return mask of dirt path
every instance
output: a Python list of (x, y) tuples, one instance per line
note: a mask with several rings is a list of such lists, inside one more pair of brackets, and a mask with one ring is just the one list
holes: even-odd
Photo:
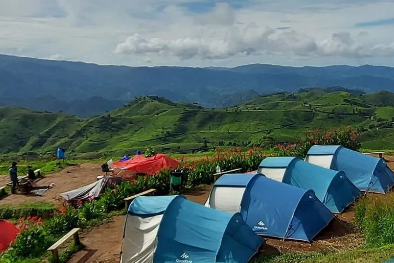
[[(96, 164), (91, 164), (87, 163), (81, 165), (71, 166), (57, 173), (52, 174), (48, 175), (37, 183), (38, 186), (46, 186), (54, 182), (54, 187), (45, 192), (43, 196), (38, 196), (18, 194), (10, 195), (5, 198), (0, 200), (0, 204), (18, 204), (41, 201), (42, 202), (48, 202), (57, 203), (57, 200), (61, 200), (60, 193), (75, 189), (82, 186), (87, 185), (95, 181), (98, 175), (101, 175), (102, 173), (100, 165)], [(0, 176), (0, 186), (6, 185), (9, 181), (9, 176)]]
[(69, 261), (69, 263), (100, 263), (119, 262), (120, 260), (121, 243), (123, 234), (123, 228), (125, 216), (117, 216), (109, 223), (104, 224), (98, 227), (94, 227), (92, 230), (87, 233), (81, 235), (81, 241), (86, 247), (82, 250), (76, 253)]

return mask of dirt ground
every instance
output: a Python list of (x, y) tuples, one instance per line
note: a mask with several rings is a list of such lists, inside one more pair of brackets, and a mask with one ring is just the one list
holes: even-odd
[[(87, 185), (95, 181), (96, 181), (97, 176), (102, 174), (101, 167), (99, 164), (91, 164), (87, 163), (81, 165), (71, 166), (57, 173), (46, 175), (44, 179), (38, 181), (37, 184), (39, 186), (47, 186), (53, 183), (54, 187), (45, 192), (43, 196), (27, 195), (22, 194), (18, 194), (10, 195), (0, 200), (0, 204), (11, 204), (15, 205), (24, 203), (35, 202), (47, 202), (56, 203), (61, 200), (60, 193), (75, 189), (82, 186)], [(10, 181), (8, 176), (0, 176), (0, 186), (6, 185)]]
[(80, 237), (82, 242), (86, 247), (82, 250), (73, 255), (73, 257), (69, 261), (69, 263), (89, 263), (87, 262), (105, 263), (120, 262), (121, 241), (123, 234), (123, 228), (125, 216), (115, 216), (112, 221), (108, 223), (92, 229), (87, 233), (83, 233)]

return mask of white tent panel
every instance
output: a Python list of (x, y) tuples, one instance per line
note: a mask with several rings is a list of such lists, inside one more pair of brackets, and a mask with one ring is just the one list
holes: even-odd
[(122, 246), (122, 252), (121, 263), (153, 263), (153, 258), (157, 245), (157, 234), (163, 215), (159, 215), (151, 217), (145, 218), (133, 215), (127, 215), (125, 226), (124, 235)]
[(330, 154), (331, 155), (308, 155), (305, 159), (307, 162), (320, 166), (324, 168), (330, 169), (333, 158), (334, 155)]
[(212, 192), (208, 201), (211, 208), (215, 208), (216, 209), (233, 213), (236, 213), (240, 211), (240, 206), (245, 189), (245, 187), (226, 187), (218, 186), (213, 188)]
[(266, 168), (262, 167), (264, 168), (259, 168), (259, 173), (260, 173), (271, 179), (281, 182), (283, 181), (283, 178), (285, 174), (286, 170), (286, 168)]

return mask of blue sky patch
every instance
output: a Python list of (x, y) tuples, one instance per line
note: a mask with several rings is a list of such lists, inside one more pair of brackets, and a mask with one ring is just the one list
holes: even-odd
[(366, 22), (361, 22), (354, 25), (357, 27), (374, 27), (379, 26), (394, 25), (394, 18), (389, 18), (391, 19), (385, 19), (372, 21)]
[(250, 5), (249, 1), (243, 0), (245, 1), (233, 0), (229, 0), (225, 1), (198, 1), (180, 4), (180, 6), (187, 8), (190, 11), (196, 13), (205, 13), (210, 11), (215, 7), (217, 3), (225, 3), (229, 4), (232, 8), (237, 9)]

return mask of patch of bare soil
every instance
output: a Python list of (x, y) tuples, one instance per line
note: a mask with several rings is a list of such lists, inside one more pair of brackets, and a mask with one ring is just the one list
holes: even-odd
[[(38, 181), (36, 186), (47, 186), (52, 183), (55, 185), (43, 194), (43, 196), (27, 195), (19, 193), (10, 195), (0, 200), (0, 204), (13, 204), (13, 205), (32, 202), (47, 202), (56, 203), (61, 200), (60, 193), (75, 189), (91, 183), (97, 180), (97, 176), (102, 174), (101, 167), (99, 164), (91, 164), (87, 163), (81, 165), (71, 166), (57, 173), (47, 175), (44, 179)], [(0, 186), (6, 185), (10, 181), (8, 176), (0, 176)]]
[(83, 233), (80, 237), (81, 241), (86, 247), (72, 256), (68, 263), (105, 263), (120, 262), (121, 242), (122, 244), (123, 230), (125, 216), (115, 216), (111, 222), (102, 225), (97, 227), (93, 227), (88, 233)]

